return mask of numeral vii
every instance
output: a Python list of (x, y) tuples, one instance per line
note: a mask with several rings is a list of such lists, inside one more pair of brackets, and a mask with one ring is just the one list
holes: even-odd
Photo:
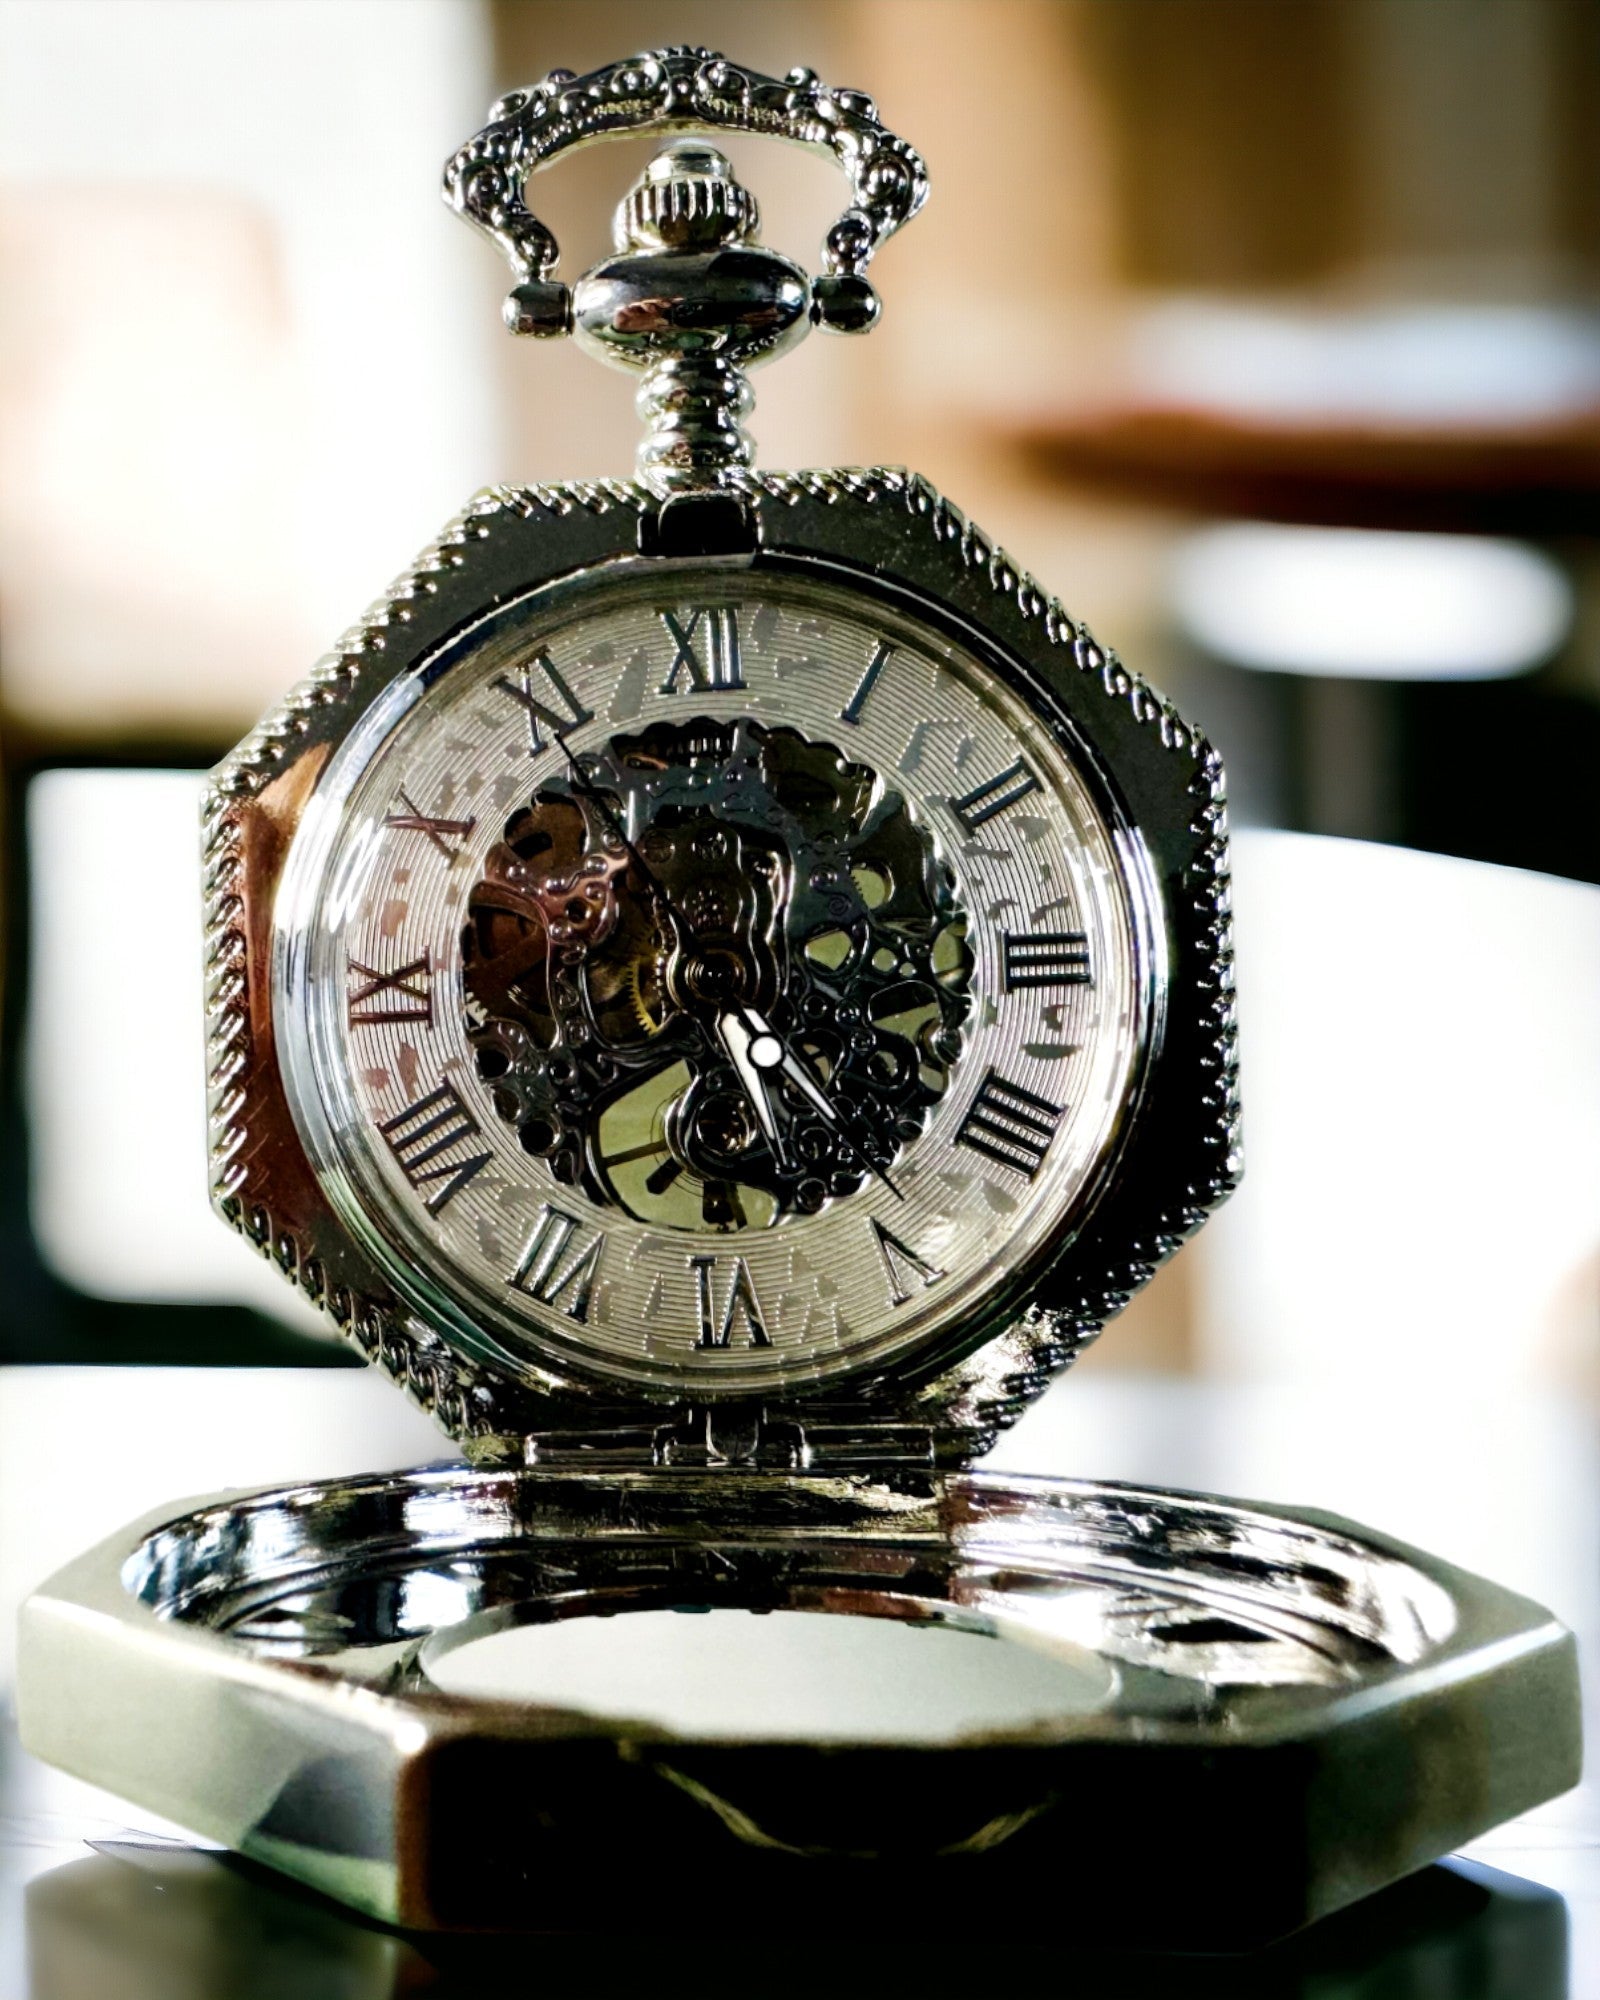
[(493, 1157), (488, 1151), (451, 1159), (446, 1156), (483, 1138), (481, 1129), (462, 1103), (453, 1085), (448, 1081), (377, 1127), (409, 1183), (420, 1193), (427, 1184), (443, 1183), (424, 1199), (428, 1212), (437, 1216)]
[(1040, 780), (1023, 759), (1019, 759), (995, 777), (961, 797), (952, 799), (952, 808), (969, 835), (1040, 787)]
[(430, 953), (425, 950), (419, 957), (386, 973), (350, 958), (346, 969), (350, 985), (347, 994), (348, 1021), (351, 1026), (385, 1023), (417, 1023), (433, 1026)]
[[(541, 725), (548, 727), (553, 737), (559, 739), (568, 731), (592, 719), (593, 712), (584, 707), (545, 652), (540, 652), (531, 663), (522, 667), (516, 680), (504, 675), (498, 676), (494, 685), (507, 694), (525, 710), (529, 732), (529, 755), (541, 755), (546, 747)], [(552, 706), (535, 691), (542, 687), (563, 705), (559, 709)], [(543, 677), (536, 682), (535, 673)]]
[(1004, 991), (1092, 983), (1087, 935), (1078, 931), (1022, 933), (1002, 932)]
[(953, 1141), (1032, 1178), (1042, 1164), (1065, 1109), (1021, 1086), (1006, 1080), (991, 1069), (985, 1078)]
[(732, 1258), (733, 1273), (720, 1317), (715, 1309), (714, 1282), (719, 1259), (709, 1254), (688, 1259), (696, 1281), (699, 1330), (695, 1348), (702, 1350), (727, 1350), (737, 1329), (742, 1326), (749, 1348), (768, 1347), (772, 1344), (745, 1258)]
[(512, 1285), (540, 1303), (557, 1308), (578, 1323), (586, 1323), (595, 1278), (605, 1242), (605, 1234), (597, 1232), (587, 1246), (572, 1247), (572, 1239), (580, 1226), (578, 1219), (547, 1204), (541, 1211), (539, 1220), (510, 1281)]
[(736, 607), (691, 610), (681, 617), (670, 612), (661, 612), (662, 623), (675, 648), (673, 660), (659, 691), (663, 696), (676, 692), (680, 676), (687, 673), (691, 690), (698, 692), (744, 688)]

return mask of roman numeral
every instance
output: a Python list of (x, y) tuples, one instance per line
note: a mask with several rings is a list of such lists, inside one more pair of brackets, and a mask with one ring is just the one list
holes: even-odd
[(567, 1253), (580, 1226), (578, 1218), (546, 1204), (509, 1283), (538, 1302), (556, 1308), (580, 1324), (586, 1323), (595, 1277), (606, 1239), (603, 1232), (597, 1232), (586, 1247), (580, 1246)]
[(1019, 759), (1000, 774), (961, 797), (952, 799), (951, 806), (968, 834), (975, 834), (977, 829), (1040, 787), (1040, 780), (1023, 759)]
[(347, 964), (347, 979), (352, 982), (347, 993), (347, 1015), (350, 1026), (384, 1023), (418, 1023), (433, 1026), (430, 953), (426, 950), (419, 957), (386, 973), (350, 957)]
[(848, 703), (840, 712), (840, 719), (848, 724), (857, 725), (864, 705), (894, 649), (886, 640), (879, 644)]
[[(665, 610), (660, 616), (675, 649), (673, 661), (658, 692), (664, 695), (675, 693), (680, 675), (687, 671), (692, 691), (705, 692), (723, 689), (743, 689), (737, 608), (731, 607), (688, 611), (682, 618)], [(696, 643), (698, 634), (703, 636), (704, 654)]]
[(1042, 1164), (1064, 1111), (1061, 1107), (1025, 1088), (1002, 1078), (992, 1068), (987, 1074), (952, 1143), (965, 1146), (1032, 1179)]
[(1078, 931), (1019, 933), (1002, 932), (1003, 984), (1005, 992), (1026, 988), (1092, 984), (1087, 935)]
[[(493, 684), (516, 701), (525, 711), (529, 730), (529, 755), (542, 755), (546, 745), (541, 723), (550, 729), (552, 737), (559, 740), (569, 731), (593, 719), (593, 712), (584, 707), (546, 653), (541, 651), (531, 664), (522, 665), (516, 681), (503, 674)], [(541, 673), (563, 708), (553, 708), (535, 692), (535, 672)]]
[(772, 1345), (745, 1259), (741, 1256), (732, 1259), (733, 1272), (720, 1320), (715, 1312), (714, 1281), (719, 1258), (703, 1254), (688, 1260), (696, 1279), (699, 1332), (695, 1345), (698, 1350), (728, 1350), (737, 1326), (741, 1323), (750, 1348), (760, 1348)]
[(886, 1274), (893, 1304), (900, 1307), (914, 1296), (917, 1289), (931, 1286), (946, 1275), (943, 1271), (928, 1264), (875, 1218), (869, 1218)]
[(428, 1213), (437, 1215), (492, 1158), (488, 1150), (463, 1159), (448, 1159), (444, 1156), (483, 1136), (479, 1126), (463, 1105), (453, 1085), (448, 1081), (377, 1127), (409, 1183), (420, 1193), (429, 1183), (444, 1183), (424, 1198)]
[(397, 830), (422, 832), (447, 860), (453, 860), (475, 827), (475, 818), (455, 819), (431, 816), (420, 812), (403, 789), (397, 795), (405, 811), (386, 815), (385, 825)]

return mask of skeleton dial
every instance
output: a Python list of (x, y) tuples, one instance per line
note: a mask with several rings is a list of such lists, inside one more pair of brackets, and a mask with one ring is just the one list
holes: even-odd
[(989, 667), (935, 630), (865, 596), (780, 573), (687, 571), (589, 587), (578, 604), (501, 616), (434, 670), (390, 689), (334, 759), (280, 901), (280, 1036), (296, 1110), (335, 1202), (407, 1297), (503, 1358), (715, 1393), (815, 1380), (904, 1354), (973, 1315), (1080, 1211), (1118, 1140), (1148, 1031), (1137, 885), (1092, 787), (1039, 717)]

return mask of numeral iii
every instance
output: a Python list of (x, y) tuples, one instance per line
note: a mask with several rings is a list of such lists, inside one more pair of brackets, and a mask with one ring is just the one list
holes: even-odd
[(1020, 933), (1002, 932), (1004, 991), (1092, 983), (1087, 935), (1079, 931)]

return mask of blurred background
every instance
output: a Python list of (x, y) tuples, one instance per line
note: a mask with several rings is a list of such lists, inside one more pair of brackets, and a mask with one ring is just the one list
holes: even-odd
[[(0, 791), (3, 795), (4, 1015), (0, 1057), (0, 1689), (16, 1595), (93, 1535), (174, 1493), (424, 1458), (443, 1441), (326, 1334), (205, 1206), (196, 812), (200, 777), (480, 485), (629, 473), (636, 431), (628, 379), (500, 331), (504, 268), (437, 200), (438, 169), (503, 89), (665, 42), (701, 41), (769, 72), (800, 64), (867, 90), (931, 165), (932, 202), (874, 266), (886, 312), (870, 341), (815, 339), (755, 383), (762, 464), (909, 463), (934, 481), (1214, 736), (1232, 779), (1248, 1168), (1245, 1189), (1001, 1449), (1006, 1464), (1148, 1478), (1341, 1507), (1503, 1576), (1600, 1634), (1600, 1033), (1600, 6), (1593, 0), (413, 0), (0, 0)], [(775, 242), (809, 263), (840, 200), (831, 164), (769, 142), (728, 142)], [(576, 274), (598, 255), (647, 142), (571, 156), (535, 190)]]

